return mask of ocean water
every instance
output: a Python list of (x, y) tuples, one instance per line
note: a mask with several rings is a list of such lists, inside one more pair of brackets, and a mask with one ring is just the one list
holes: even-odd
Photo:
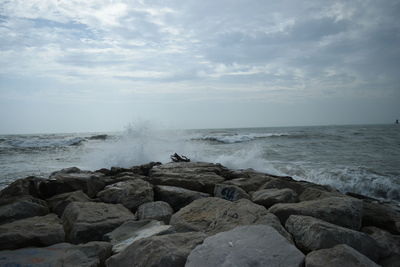
[[(400, 201), (400, 125), (325, 126), (223, 129), (189, 130), (174, 130), (158, 129), (147, 122), (128, 126), (123, 132), (105, 133), (43, 134), (37, 135), (0, 135), (0, 189), (17, 179), (32, 175), (47, 177), (51, 172), (67, 167), (76, 166), (82, 169), (94, 170), (113, 166), (128, 167), (153, 161), (170, 162), (169, 156), (176, 152), (189, 157), (193, 161), (203, 161), (219, 163), (234, 169), (252, 168), (256, 170), (278, 175), (288, 175), (296, 179), (334, 186), (343, 192), (354, 192), (382, 199)], [(101, 134), (107, 134), (105, 139), (92, 137)]]

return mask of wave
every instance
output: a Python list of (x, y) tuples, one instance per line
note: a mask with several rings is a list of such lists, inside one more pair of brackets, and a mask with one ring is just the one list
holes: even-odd
[(289, 134), (287, 133), (266, 133), (264, 134), (244, 134), (222, 135), (211, 135), (200, 137), (193, 138), (190, 140), (197, 141), (206, 141), (224, 144), (230, 144), (248, 142), (255, 140), (260, 139), (275, 137), (280, 137), (289, 136)]
[(57, 147), (77, 146), (80, 145), (87, 140), (81, 137), (55, 138), (46, 137), (40, 136), (35, 136), (33, 137), (16, 137), (5, 139), (1, 142), (1, 147), (10, 148), (36, 148)]

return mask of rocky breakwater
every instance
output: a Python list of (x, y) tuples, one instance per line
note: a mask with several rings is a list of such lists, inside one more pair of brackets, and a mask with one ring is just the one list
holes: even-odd
[(185, 162), (164, 164), (154, 163), (128, 168), (103, 169), (93, 172), (70, 168), (53, 173), (48, 179), (29, 177), (16, 181), (0, 192), (0, 266), (195, 266), (304, 266), (308, 267), (325, 266), (400, 266), (400, 207), (392, 203), (383, 203), (377, 200), (353, 194), (345, 195), (330, 187), (266, 174), (250, 170), (230, 170), (218, 164)]

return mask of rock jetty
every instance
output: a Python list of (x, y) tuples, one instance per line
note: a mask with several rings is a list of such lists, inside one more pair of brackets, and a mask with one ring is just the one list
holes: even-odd
[(50, 175), (48, 179), (31, 176), (14, 182), (0, 192), (0, 266), (105, 266), (109, 267), (138, 266), (188, 266), (192, 267), (233, 266), (298, 266), (313, 267), (378, 266), (391, 267), (400, 266), (400, 206), (396, 203), (386, 202), (355, 194), (343, 194), (331, 187), (258, 172), (251, 169), (241, 170), (231, 170), (219, 164), (200, 162), (173, 162), (165, 164), (152, 162), (144, 165), (122, 168), (101, 169), (97, 171), (84, 171), (75, 167), (61, 170)]

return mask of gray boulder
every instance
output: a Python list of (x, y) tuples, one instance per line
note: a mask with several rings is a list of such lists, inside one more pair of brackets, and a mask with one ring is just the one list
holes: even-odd
[(292, 235), (298, 247), (306, 252), (332, 247), (339, 244), (346, 244), (351, 247), (352, 247), (375, 261), (380, 257), (380, 248), (376, 241), (369, 236), (367, 234), (342, 227), (308, 216), (291, 215), (287, 221), (285, 227)]
[(388, 231), (396, 235), (400, 234), (400, 212), (389, 205), (384, 204), (380, 204), (368, 201), (364, 201), (363, 209), (362, 224), (364, 226), (374, 226)]
[(266, 183), (270, 181), (275, 179), (275, 178), (264, 174), (252, 172), (248, 173), (244, 173), (245, 177), (240, 177), (230, 180), (225, 181), (224, 184), (237, 186), (241, 188), (248, 193), (259, 190), (260, 187)]
[(284, 203), (276, 204), (267, 210), (273, 213), (280, 218), (281, 222), (284, 223), (290, 215), (303, 215), (315, 217), (338, 225), (356, 230), (359, 230), (361, 226), (362, 210), (362, 201), (360, 200), (348, 197), (330, 197), (321, 199), (301, 202), (299, 203)]
[(234, 185), (218, 184), (216, 184), (214, 190), (214, 196), (217, 197), (231, 201), (235, 201), (241, 199), (241, 198), (250, 199), (250, 196), (244, 190), (239, 187)]
[(8, 223), (17, 220), (37, 216), (41, 216), (45, 215), (49, 213), (49, 209), (46, 202), (40, 199), (27, 195), (23, 196), (5, 199), (0, 200), (0, 224)]
[(107, 203), (111, 203), (115, 204), (120, 203), (133, 212), (141, 205), (145, 203), (154, 201), (154, 195), (153, 188), (151, 184), (141, 179), (134, 179), (116, 183), (105, 187), (105, 189), (97, 194), (98, 198), (102, 201)]
[(50, 266), (77, 267), (75, 266), (84, 267), (104, 266), (104, 262), (111, 254), (111, 244), (104, 242), (90, 242), (90, 243), (79, 245), (74, 245), (66, 243), (61, 243), (53, 245), (49, 247), (39, 248), (26, 248), (14, 250), (6, 250), (0, 251), (0, 266), (30, 266), (45, 267)]
[(305, 201), (320, 199), (330, 197), (343, 197), (346, 195), (344, 195), (339, 192), (333, 191), (335, 190), (330, 191), (322, 190), (318, 188), (310, 187), (305, 189), (304, 190), (299, 196), (299, 200), (300, 202)]
[(123, 223), (129, 220), (135, 220), (135, 216), (130, 211), (120, 204), (112, 204), (89, 202), (73, 202), (68, 205), (64, 211), (62, 218), (64, 227), (68, 241), (75, 244), (79, 243), (83, 243), (91, 241), (102, 240), (104, 234), (112, 231)]
[(210, 197), (210, 194), (205, 193), (186, 189), (180, 187), (170, 186), (165, 186), (159, 185), (154, 187), (155, 196), (155, 200), (162, 201), (169, 203), (172, 208), (176, 211), (189, 204), (197, 199), (203, 198)]
[(23, 196), (30, 195), (36, 198), (41, 198), (42, 196), (40, 190), (40, 186), (41, 184), (46, 182), (48, 180), (47, 179), (31, 176), (23, 179), (19, 179), (13, 182), (5, 188), (0, 191), (0, 199), (5, 199), (12, 198), (18, 196)]
[(61, 195), (56, 195), (49, 199), (47, 199), (47, 202), (52, 212), (57, 214), (60, 218), (61, 217), (66, 207), (69, 204), (73, 202), (84, 202), (93, 201), (82, 191), (73, 191), (75, 192), (71, 192), (60, 194)]
[(45, 216), (28, 218), (16, 221), (6, 224), (0, 225), (0, 249), (13, 249), (31, 246), (47, 246), (59, 243), (64, 242), (65, 238), (64, 230), (61, 221), (56, 214), (49, 214)]
[(356, 250), (344, 244), (342, 244), (332, 247), (334, 248), (323, 249), (311, 252), (307, 255), (305, 263), (305, 267), (378, 267), (380, 266)]
[(255, 223), (258, 219), (268, 213), (264, 207), (253, 203), (247, 199), (243, 199), (233, 202), (218, 198), (211, 197), (196, 200), (191, 203), (180, 210), (171, 217), (170, 224), (176, 227), (189, 228), (195, 231), (202, 231), (208, 234), (214, 234), (222, 231), (226, 231), (234, 228), (240, 225), (246, 225)]
[(183, 173), (188, 174), (209, 173), (213, 173), (218, 175), (224, 177), (228, 176), (231, 172), (230, 170), (220, 164), (209, 163), (205, 162), (173, 162), (156, 166), (153, 166), (149, 174), (151, 176), (157, 176), (162, 175), (165, 173)]
[(150, 202), (140, 205), (136, 213), (138, 220), (157, 220), (162, 221), (167, 224), (168, 224), (173, 213), (173, 210), (170, 205), (166, 202), (160, 201), (158, 201), (154, 202)]
[(253, 223), (255, 224), (259, 224), (268, 225), (272, 227), (277, 231), (290, 242), (294, 244), (293, 239), (290, 233), (286, 231), (286, 230), (282, 225), (278, 217), (271, 213), (267, 213), (267, 214), (262, 216), (257, 220)]
[(153, 220), (152, 221), (146, 220), (141, 221), (129, 221), (123, 224), (111, 232), (104, 235), (104, 240), (109, 242), (113, 245), (112, 249), (114, 253), (119, 253), (131, 244), (136, 241), (140, 239), (145, 238), (162, 233), (166, 231), (172, 227), (170, 225), (166, 225), (162, 222), (157, 221)]
[(298, 198), (296, 193), (292, 190), (287, 188), (285, 189), (265, 189), (257, 191), (253, 193), (252, 194), (252, 201), (267, 208), (268, 208), (278, 203), (293, 203), (298, 202)]
[(364, 227), (363, 226), (362, 231), (366, 233), (374, 239), (379, 245), (382, 249), (382, 250), (386, 255), (384, 256), (388, 256), (392, 254), (399, 254), (400, 256), (400, 235), (393, 235), (387, 231), (378, 228), (376, 227), (370, 226), (368, 227)]
[(228, 266), (248, 267), (257, 266), (269, 266), (273, 267), (284, 266), (303, 266), (304, 258), (304, 254), (300, 251), (292, 244), (279, 234), (276, 230), (269, 226), (265, 225), (250, 225), (237, 227), (232, 230), (226, 232), (222, 232), (210, 237), (206, 238), (202, 244), (198, 246), (190, 253), (185, 266), (190, 267)]
[(154, 236), (138, 240), (133, 243), (120, 253), (117, 254), (109, 258), (106, 262), (106, 266), (111, 267), (118, 267), (133, 266), (142, 267), (146, 266), (159, 267), (183, 267), (190, 252), (206, 238), (205, 234), (198, 232), (189, 232), (185, 233), (181, 233), (157, 236)]

